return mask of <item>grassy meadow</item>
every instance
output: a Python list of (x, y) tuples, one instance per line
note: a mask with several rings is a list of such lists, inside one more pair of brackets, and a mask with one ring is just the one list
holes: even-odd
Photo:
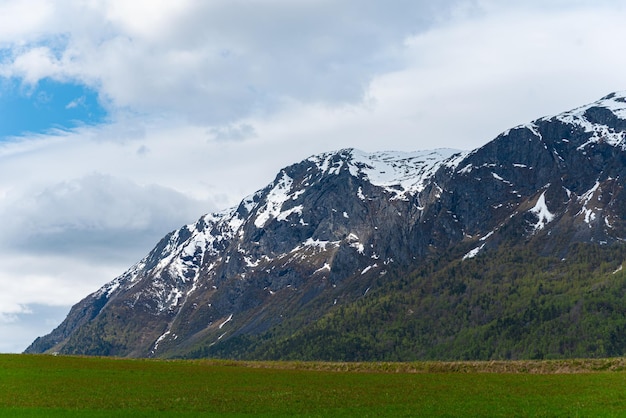
[(136, 360), (105, 358), (32, 355), (0, 355), (0, 416), (66, 417), (155, 416), (349, 416), (369, 417), (392, 416), (626, 416), (626, 359), (518, 362), (325, 363), (271, 362), (240, 362), (201, 360)]

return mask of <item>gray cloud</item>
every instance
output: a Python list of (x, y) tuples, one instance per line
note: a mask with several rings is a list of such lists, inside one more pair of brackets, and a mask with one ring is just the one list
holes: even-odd
[(6, 248), (31, 254), (74, 256), (84, 259), (96, 258), (100, 262), (124, 260), (129, 262), (129, 255), (136, 257), (141, 252), (145, 252), (166, 233), (194, 220), (215, 207), (193, 200), (176, 191), (155, 185), (141, 187), (128, 180), (100, 174), (93, 174), (85, 177), (48, 186), (32, 196), (24, 197), (3, 210), (2, 236), (0, 243)]
[(236, 125), (232, 124), (224, 126), (221, 126), (210, 128), (209, 133), (212, 138), (217, 141), (240, 141), (254, 137), (257, 135), (255, 129), (251, 124), (246, 123), (242, 123)]

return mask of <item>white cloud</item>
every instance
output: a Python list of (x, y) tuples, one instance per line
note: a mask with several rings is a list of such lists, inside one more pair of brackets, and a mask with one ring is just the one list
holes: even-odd
[(66, 0), (56, 3), (42, 24), (43, 29), (12, 50), (0, 71), (5, 76), (18, 77), (30, 85), (45, 77), (79, 81), (96, 88), (114, 109), (129, 108), (142, 112), (174, 113), (197, 123), (228, 123), (243, 117), (270, 112), (292, 99), (317, 102), (340, 103), (360, 101), (369, 82), (381, 69), (399, 68), (402, 38), (425, 28), (433, 15), (445, 13), (455, 1), (440, 1), (435, 9), (430, 3), (400, 0), (385, 4), (375, 1), (313, 1), (295, 2), (283, 0), (205, 2), (201, 1), (172, 2), (168, 1), (148, 2), (104, 1), (86, 3)]
[(50, 1), (42, 0), (31, 0), (27, 1), (19, 0), (4, 0), (0, 5), (0, 46), (4, 43), (19, 43), (32, 36), (32, 34), (38, 32), (48, 19), (53, 12), (53, 6)]
[(247, 123), (236, 124), (231, 124), (224, 126), (219, 126), (213, 127), (208, 131), (214, 140), (221, 141), (239, 141), (252, 138), (256, 136), (256, 133), (254, 128), (251, 124)]
[(626, 63), (626, 57), (617, 53), (622, 39), (626, 39), (626, 28), (623, 24), (626, 10), (586, 8), (538, 14), (527, 12), (487, 14), (469, 18), (416, 35), (407, 40), (407, 68), (379, 75), (371, 84), (369, 93), (374, 110), (368, 118), (363, 117), (363, 135), (356, 137), (363, 138), (368, 134), (391, 137), (392, 147), (430, 148), (443, 144), (457, 148), (475, 148), (508, 128), (550, 114), (554, 114), (597, 99), (612, 91), (626, 89), (626, 78), (620, 70)]
[(62, 63), (55, 57), (50, 48), (42, 46), (38, 46), (27, 50), (17, 55), (11, 65), (11, 71), (5, 70), (7, 75), (19, 78), (27, 85), (31, 86), (36, 84), (40, 80), (47, 77), (54, 78), (58, 78), (63, 72)]
[(65, 109), (73, 109), (79, 107), (85, 107), (86, 97), (87, 96), (81, 96), (69, 102), (65, 107)]
[(54, 306), (67, 306), (74, 303), (100, 287), (103, 282), (98, 282), (107, 276), (107, 281), (123, 272), (127, 268), (117, 264), (112, 264), (108, 261), (86, 260), (80, 261), (73, 257), (60, 254), (50, 255), (27, 255), (16, 253), (4, 252), (0, 258), (3, 267), (0, 273), (0, 281), (3, 291), (0, 297), (0, 305), (4, 314), (14, 315), (28, 313), (27, 305), (36, 304), (42, 304)]

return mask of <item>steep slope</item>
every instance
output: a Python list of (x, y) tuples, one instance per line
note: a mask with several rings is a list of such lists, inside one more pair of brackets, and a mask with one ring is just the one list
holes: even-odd
[(28, 351), (58, 351), (68, 353), (144, 356), (160, 355), (205, 340), (216, 342), (239, 333), (260, 333), (281, 322), (283, 316), (312, 304), (322, 295), (349, 301), (366, 291), (371, 281), (385, 274), (391, 264), (405, 265), (427, 251), (427, 237), (420, 237), (421, 231), (405, 227), (419, 221), (422, 211), (421, 205), (436, 197), (419, 195), (434, 173), (442, 166), (453, 167), (463, 156), (450, 150), (410, 153), (386, 153), (366, 154), (353, 149), (313, 157), (282, 170), (268, 187), (243, 200), (237, 208), (202, 217), (196, 224), (187, 226), (166, 236), (150, 254), (127, 272), (75, 306), (64, 323), (48, 336), (35, 341)]
[[(368, 154), (352, 149), (316, 156), (281, 170), (272, 184), (242, 201), (237, 208), (205, 216), (198, 221), (166, 236), (146, 258), (73, 308), (65, 321), (49, 335), (36, 340), (27, 352), (58, 351), (68, 353), (140, 356), (207, 355), (266, 357), (271, 350), (279, 357), (308, 357), (299, 348), (316, 339), (321, 324), (342, 323), (336, 316), (368, 301), (393, 301), (391, 310), (405, 308), (428, 315), (421, 302), (438, 295), (438, 286), (425, 277), (455, 278), (465, 295), (464, 303), (476, 302), (467, 294), (469, 285), (454, 274), (444, 272), (457, 265), (470, 265), (483, 257), (500, 257), (511, 251), (526, 251), (524, 261), (512, 270), (539, 259), (561, 260), (569, 257), (578, 242), (608, 247), (625, 239), (626, 200), (623, 192), (626, 164), (626, 97), (622, 92), (554, 117), (548, 117), (508, 130), (481, 148), (465, 154), (442, 149), (429, 152)], [(434, 317), (421, 325), (454, 338), (469, 330), (452, 327), (445, 332)], [(327, 335), (318, 345), (341, 341), (334, 352), (356, 352), (347, 341)], [(371, 350), (361, 359), (386, 357), (399, 341), (385, 341), (386, 350)], [(482, 316), (483, 322), (467, 322), (466, 327), (484, 327), (505, 311), (494, 310)], [(409, 292), (414, 309), (399, 300), (397, 292)], [(422, 349), (422, 356), (433, 356), (440, 351)], [(389, 321), (381, 321), (380, 327), (390, 326)]]
[[(546, 248), (548, 252), (560, 241), (600, 242), (609, 243), (625, 237), (623, 220), (625, 213), (623, 189), (626, 166), (626, 106), (624, 94), (612, 94), (597, 102), (554, 117), (548, 117), (511, 129), (483, 147), (471, 153), (445, 185), (450, 191), (444, 204), (451, 206), (470, 235), (485, 233), (492, 234), (487, 241), (497, 243), (496, 237), (502, 236), (502, 227), (514, 228), (514, 236), (519, 238), (538, 235), (554, 237)], [(485, 197), (477, 201), (469, 196)]]

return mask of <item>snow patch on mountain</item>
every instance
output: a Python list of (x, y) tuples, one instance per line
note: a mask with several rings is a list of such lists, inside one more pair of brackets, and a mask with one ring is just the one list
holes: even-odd
[(588, 111), (593, 108), (601, 108), (606, 109), (613, 113), (618, 119), (626, 120), (626, 91), (613, 93), (603, 98), (598, 101), (569, 111), (556, 116), (557, 119), (565, 123), (576, 125), (581, 127), (587, 132), (592, 134), (589, 140), (585, 143), (579, 146), (578, 149), (582, 150), (591, 144), (602, 142), (626, 150), (626, 132), (622, 131), (618, 131), (608, 126), (590, 121)]
[(368, 154), (357, 150), (353, 151), (353, 159), (349, 169), (353, 176), (366, 178), (372, 184), (383, 188), (395, 198), (403, 198), (407, 195), (413, 195), (422, 191), (429, 180), (442, 165), (446, 164), (450, 167), (455, 167), (462, 159), (465, 154), (457, 150), (447, 149), (438, 149), (436, 150), (406, 153), (398, 152), (380, 152)]
[(156, 352), (158, 349), (159, 345), (171, 332), (172, 331), (168, 330), (160, 336), (155, 342), (152, 350), (152, 354), (156, 353)]
[(276, 218), (280, 215), (283, 204), (292, 197), (289, 194), (292, 188), (293, 180), (282, 170), (282, 176), (276, 183), (267, 195), (265, 205), (258, 211), (257, 216), (254, 222), (257, 227), (262, 228), (271, 219)]
[(549, 223), (554, 219), (555, 215), (550, 212), (547, 207), (545, 197), (545, 190), (541, 195), (532, 209), (530, 209), (530, 212), (536, 215), (538, 219), (537, 223), (533, 226), (535, 230), (541, 230)]
[(593, 208), (588, 206), (590, 203), (593, 197), (600, 188), (600, 182), (597, 180), (593, 187), (582, 195), (579, 200), (582, 204), (581, 210), (575, 216), (584, 215), (584, 219), (585, 223), (589, 224), (596, 219), (596, 215), (594, 212)]
[(326, 272), (330, 272), (331, 271), (331, 267), (330, 264), (326, 263), (324, 263), (324, 265), (318, 269), (314, 271), (314, 275), (318, 273), (326, 271)]
[(310, 238), (309, 238), (299, 246), (295, 247), (291, 252), (296, 252), (300, 250), (304, 247), (315, 248), (315, 249), (324, 250), (329, 246), (333, 246), (338, 247), (341, 242), (339, 241), (326, 241)]
[(221, 329), (229, 322), (233, 319), (233, 315), (235, 314), (230, 314), (228, 318), (219, 325), (219, 329)]
[[(307, 169), (310, 173), (303, 184), (305, 188), (313, 178), (328, 175), (338, 175), (346, 170), (352, 176), (368, 181), (374, 186), (382, 188), (391, 195), (390, 199), (407, 199), (408, 195), (413, 195), (422, 191), (438, 169), (443, 166), (455, 169), (467, 154), (454, 149), (439, 149), (430, 151), (408, 152), (385, 152), (367, 153), (353, 149), (345, 149), (340, 151), (326, 153), (310, 157), (305, 162), (313, 163), (315, 167)], [(264, 228), (270, 220), (287, 221), (290, 215), (302, 215), (302, 206), (298, 205), (287, 209), (283, 208), (286, 202), (296, 200), (306, 191), (302, 188), (294, 185), (294, 180), (283, 169), (267, 193), (259, 192), (241, 202), (247, 212), (257, 210), (254, 225), (258, 228)], [(358, 188), (358, 197), (363, 201), (367, 200), (362, 187)], [(299, 224), (307, 225), (301, 218)], [(344, 212), (344, 218), (349, 215)]]
[[(319, 171), (325, 174), (333, 174), (338, 175), (344, 167), (355, 177), (365, 179), (375, 186), (383, 188), (392, 195), (392, 199), (404, 199), (408, 195), (413, 195), (422, 191), (429, 180), (442, 165), (454, 169), (466, 157), (467, 153), (452, 149), (439, 149), (427, 151), (409, 152), (382, 152), (368, 153), (354, 149), (348, 149), (333, 153), (328, 153), (311, 157), (307, 160), (315, 163)], [(366, 199), (359, 188), (359, 198)]]
[(464, 255), (463, 260), (471, 259), (477, 256), (482, 249), (484, 248), (485, 244), (482, 244), (482, 245), (473, 249), (466, 254)]

